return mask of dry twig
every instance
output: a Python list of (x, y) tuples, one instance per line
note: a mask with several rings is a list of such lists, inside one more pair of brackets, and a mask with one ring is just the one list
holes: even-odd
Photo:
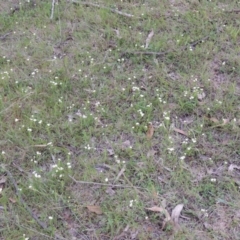
[(32, 217), (38, 224), (40, 226), (44, 229), (48, 228), (47, 227), (47, 225), (43, 222), (38, 219), (38, 218), (32, 211), (28, 206), (27, 204), (22, 197), (16, 182), (13, 176), (10, 171), (9, 171), (3, 166), (2, 166), (14, 186), (16, 194), (18, 197), (20, 201), (24, 207)]
[(70, 1), (73, 2), (75, 4), (83, 4), (81, 5), (91, 6), (99, 8), (108, 10), (114, 13), (127, 17), (134, 17), (134, 15), (122, 12), (118, 10), (114, 9), (99, 5), (100, 4), (97, 4), (89, 2), (83, 2), (74, 0)]
[(79, 181), (74, 178), (73, 177), (69, 175), (70, 178), (76, 183), (86, 184), (93, 185), (105, 186), (112, 187), (128, 188), (144, 189), (145, 188), (138, 187), (132, 186), (134, 185), (130, 186), (129, 185), (113, 184), (101, 183), (95, 182)]
[(114, 181), (114, 183), (118, 181), (121, 176), (121, 174), (122, 176), (125, 170), (125, 166), (124, 166), (119, 173)]
[[(123, 168), (118, 175), (117, 178), (120, 178), (121, 174), (122, 175), (129, 185), (127, 185), (128, 188), (132, 188), (136, 190), (135, 191), (143, 195), (145, 194), (138, 190), (139, 189), (145, 189), (143, 188), (134, 186), (124, 173), (125, 169), (126, 168)], [(107, 164), (102, 164), (102, 166), (103, 166), (110, 169), (116, 173), (119, 171), (115, 168)], [(115, 179), (114, 183), (116, 181)], [(111, 187), (111, 185), (108, 186)], [(121, 184), (120, 186), (122, 186)], [(113, 185), (112, 187), (114, 187)]]
[[(1, 114), (7, 111), (15, 105), (16, 103), (15, 102), (11, 104), (6, 108), (1, 111), (0, 110), (0, 114)], [(18, 100), (23, 100), (29, 96), (30, 95), (34, 93), (32, 92), (30, 92), (23, 97)]]
[(52, 4), (51, 13), (50, 19), (53, 19), (54, 11), (55, 4), (55, 0), (52, 0)]
[[(159, 57), (167, 55), (167, 54), (177, 52), (177, 50), (173, 49), (172, 50), (159, 52), (145, 51), (126, 51), (122, 53), (122, 56), (126, 54), (139, 55), (153, 55)], [(179, 48), (178, 50), (183, 51), (187, 49), (189, 48), (187, 47), (192, 47), (192, 48), (197, 46), (199, 44), (203, 42), (209, 38), (209, 36), (207, 36), (203, 38), (192, 42), (186, 45)]]

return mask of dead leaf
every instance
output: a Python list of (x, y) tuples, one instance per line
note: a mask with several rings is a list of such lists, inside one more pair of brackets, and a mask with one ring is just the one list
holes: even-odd
[(206, 229), (209, 230), (213, 230), (213, 229), (212, 225), (206, 222), (203, 223), (203, 224)]
[(115, 191), (110, 187), (109, 186), (105, 192), (111, 196), (114, 196), (115, 195)]
[(113, 156), (115, 153), (113, 149), (107, 149), (108, 154), (109, 156)]
[(3, 176), (2, 176), (0, 180), (0, 184), (4, 184), (7, 180), (7, 177)]
[(154, 128), (152, 124), (153, 123), (149, 123), (148, 128), (146, 135), (147, 135), (147, 139), (150, 140), (152, 137), (154, 133)]
[(122, 149), (125, 149), (131, 147), (131, 142), (128, 140), (127, 140), (123, 142), (122, 145)]
[(166, 210), (162, 207), (154, 206), (150, 208), (145, 208), (148, 210), (155, 212), (163, 212)]
[(100, 206), (88, 205), (87, 207), (89, 211), (95, 213), (99, 215), (103, 214), (103, 213)]
[(178, 221), (179, 217), (184, 205), (182, 204), (178, 204), (172, 211), (171, 218), (175, 224), (178, 224)]
[(213, 117), (209, 119), (211, 121), (215, 123), (219, 123), (219, 120), (217, 118)]
[(215, 126), (216, 127), (220, 127), (226, 125), (228, 122), (229, 124), (229, 119), (222, 119), (222, 121), (221, 121), (214, 117), (210, 118), (209, 119), (209, 120), (219, 125)]
[(155, 155), (156, 151), (154, 150), (150, 150), (149, 152), (148, 150), (147, 157), (148, 158), (153, 157)]
[(134, 231), (130, 233), (131, 237), (131, 239), (136, 239), (139, 232), (137, 229), (136, 231)]
[(228, 123), (229, 121), (229, 119), (223, 119), (223, 121), (222, 125), (224, 125)]
[(9, 201), (12, 203), (16, 203), (16, 200), (12, 198), (9, 198)]
[(118, 29), (114, 29), (115, 33), (116, 31), (117, 38), (121, 39), (119, 38), (121, 38), (120, 33)]
[(154, 32), (152, 29), (148, 36), (146, 40), (146, 42), (145, 49), (147, 49), (154, 34)]
[(160, 212), (164, 214), (165, 216), (165, 220), (167, 221), (171, 220), (170, 214), (168, 212), (165, 208), (156, 206), (154, 206), (150, 208), (145, 208), (148, 210), (155, 212)]
[(234, 164), (231, 164), (228, 168), (228, 172), (232, 172), (235, 168), (236, 169), (240, 170), (240, 167)]
[(206, 97), (206, 96), (205, 92), (202, 92), (198, 94), (198, 100), (201, 101)]
[(173, 129), (174, 131), (186, 136), (189, 136), (187, 135), (189, 134), (184, 131), (180, 129), (174, 127)]

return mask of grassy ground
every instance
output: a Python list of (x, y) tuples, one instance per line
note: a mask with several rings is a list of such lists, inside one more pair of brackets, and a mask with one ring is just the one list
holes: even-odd
[[(33, 1), (23, 1), (9, 0), (0, 2), (0, 164), (0, 239), (8, 240), (17, 239), (170, 239), (240, 239), (240, 179), (239, 174), (240, 142), (240, 57), (239, 2), (235, 1), (139, 0), (120, 1), (106, 0), (99, 2), (106, 8), (63, 0), (54, 6), (53, 19), (50, 19), (52, 4), (51, 0)], [(165, 216), (180, 204), (184, 205), (182, 211), (178, 211), (175, 221)], [(110, 7), (121, 12), (109, 11)], [(127, 13), (134, 16), (123, 15), (119, 13)]]

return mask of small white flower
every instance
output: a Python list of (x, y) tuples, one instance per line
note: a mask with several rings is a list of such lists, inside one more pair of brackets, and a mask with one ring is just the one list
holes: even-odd
[(108, 182), (108, 178), (105, 178), (105, 182)]
[(169, 153), (170, 152), (174, 151), (174, 148), (168, 148)]
[(53, 220), (53, 217), (51, 216), (47, 217), (50, 219), (48, 220)]

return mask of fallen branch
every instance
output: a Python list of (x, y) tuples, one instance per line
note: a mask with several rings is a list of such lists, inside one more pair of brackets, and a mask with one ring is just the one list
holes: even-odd
[[(15, 102), (11, 104), (6, 108), (1, 111), (0, 110), (0, 114), (1, 114), (7, 111), (15, 105), (16, 103)], [(30, 95), (34, 93), (32, 92), (27, 93), (29, 94), (25, 94), (27, 95), (23, 97), (18, 100), (23, 100)]]
[(99, 8), (108, 10), (114, 13), (127, 17), (134, 17), (134, 15), (122, 12), (118, 10), (114, 9), (99, 5), (99, 4), (92, 3), (88, 2), (83, 2), (74, 0), (70, 1), (75, 4), (80, 4), (88, 6), (91, 6)]
[(142, 51), (134, 51), (136, 52), (131, 51), (127, 51), (125, 52), (124, 53), (124, 54), (128, 54), (143, 55), (152, 55), (161, 56), (165, 55), (171, 51), (160, 52), (156, 52)]
[(125, 170), (125, 166), (124, 166), (119, 173), (114, 181), (114, 183), (118, 181), (121, 176), (121, 174), (122, 176)]
[[(103, 183), (87, 182), (78, 181), (81, 183), (93, 184), (105, 186), (112, 187), (117, 187), (130, 188), (134, 188), (136, 192), (137, 192), (145, 196), (144, 193), (143, 193), (137, 189), (143, 189), (147, 190), (145, 188), (139, 187), (135, 187), (131, 182), (126, 176), (124, 173), (125, 169), (125, 167), (123, 167), (121, 171), (119, 173), (117, 177), (117, 179), (118, 181), (118, 177), (119, 179), (121, 175), (122, 175), (126, 181), (127, 181), (129, 185), (120, 185), (119, 183), (119, 185)], [(105, 164), (101, 164), (103, 167), (108, 168), (115, 172), (116, 173), (119, 171), (115, 168), (109, 165), (104, 163)], [(73, 179), (70, 175), (69, 177)], [(115, 183), (116, 181), (116, 180), (114, 181)], [(75, 178), (74, 180), (76, 181)]]
[[(176, 52), (176, 50), (174, 49), (172, 50), (159, 52), (145, 51), (126, 51), (122, 53), (122, 56), (126, 55), (125, 54), (142, 55), (150, 55), (161, 56), (165, 56), (166, 54)], [(207, 36), (203, 38), (192, 42), (184, 46), (183, 46), (177, 50), (183, 51), (189, 48), (190, 47), (195, 47), (199, 44), (203, 42), (209, 38), (209, 36)]]
[(55, 0), (52, 0), (52, 4), (51, 13), (50, 19), (53, 19), (54, 12)]
[(224, 12), (231, 13), (240, 13), (240, 9), (234, 9), (232, 10), (226, 11)]
[(28, 212), (31, 216), (38, 224), (40, 226), (44, 229), (48, 228), (47, 227), (47, 225), (43, 222), (38, 219), (38, 218), (32, 211), (28, 206), (27, 204), (22, 197), (16, 182), (13, 176), (10, 171), (9, 171), (3, 166), (1, 167), (4, 169), (12, 183), (15, 189), (16, 194), (18, 197), (20, 201), (24, 207)]
[(132, 186), (134, 185), (130, 186), (129, 185), (113, 184), (101, 183), (95, 182), (79, 181), (77, 180), (73, 177), (69, 175), (70, 178), (76, 183), (86, 184), (93, 185), (104, 186), (113, 187), (128, 188), (144, 189), (145, 188), (138, 187)]
[(0, 40), (4, 40), (8, 37), (7, 36), (11, 34), (11, 32), (7, 33), (3, 35), (0, 36)]

